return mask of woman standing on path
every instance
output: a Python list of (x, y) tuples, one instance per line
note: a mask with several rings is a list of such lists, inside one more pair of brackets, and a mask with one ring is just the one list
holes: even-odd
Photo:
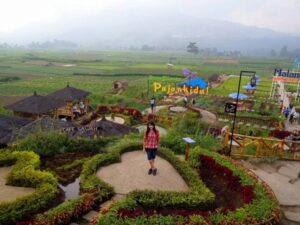
[(155, 127), (155, 126), (154, 122), (151, 121), (147, 123), (147, 129), (144, 135), (144, 142), (143, 149), (144, 153), (146, 150), (148, 160), (150, 165), (150, 168), (148, 172), (149, 175), (152, 174), (155, 176), (157, 172), (157, 169), (154, 164), (155, 162), (155, 158), (157, 154), (157, 152), (159, 141), (159, 132)]

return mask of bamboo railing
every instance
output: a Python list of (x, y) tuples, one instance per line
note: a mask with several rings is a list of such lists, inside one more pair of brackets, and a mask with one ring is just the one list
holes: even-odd
[[(242, 156), (259, 157), (278, 157), (281, 159), (287, 159), (300, 160), (300, 153), (298, 156), (297, 154), (300, 150), (300, 141), (293, 141), (285, 139), (281, 140), (273, 138), (268, 138), (249, 136), (238, 134), (233, 134), (227, 131), (225, 134), (224, 144), (229, 147), (231, 138), (232, 138), (232, 142), (234, 147), (238, 147), (240, 152), (236, 155)], [(245, 149), (252, 145), (256, 146), (256, 150), (254, 155), (245, 154)]]

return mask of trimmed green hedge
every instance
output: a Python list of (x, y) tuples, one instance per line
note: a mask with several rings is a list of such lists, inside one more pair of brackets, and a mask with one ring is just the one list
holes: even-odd
[(14, 151), (16, 152), (0, 151), (0, 166), (6, 166), (11, 165), (15, 163), (8, 177), (8, 184), (18, 186), (31, 187), (36, 188), (36, 191), (30, 195), (18, 198), (15, 202), (10, 202), (0, 203), (0, 224), (12, 224), (18, 221), (35, 213), (44, 208), (57, 196), (58, 192), (57, 186), (58, 184), (56, 178), (51, 174), (47, 172), (43, 172), (36, 170), (39, 166), (39, 156), (32, 152), (22, 152)]
[(89, 139), (85, 138), (78, 138), (74, 139), (67, 136), (67, 134), (55, 131), (51, 132), (39, 132), (29, 135), (25, 138), (18, 141), (11, 148), (21, 151), (27, 151), (25, 150), (33, 151), (38, 154), (42, 156), (47, 156), (61, 153), (70, 152), (74, 152), (91, 151), (101, 153), (105, 145), (114, 140), (114, 138)]

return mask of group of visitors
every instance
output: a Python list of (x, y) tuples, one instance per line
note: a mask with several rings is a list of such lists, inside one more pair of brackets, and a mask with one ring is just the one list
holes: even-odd
[(286, 119), (288, 119), (290, 124), (292, 124), (296, 122), (297, 124), (298, 122), (298, 118), (299, 120), (300, 115), (297, 111), (293, 110), (293, 105), (291, 104), (287, 107), (283, 107), (282, 112)]
[(287, 146), (289, 146), (289, 150), (293, 152), (298, 151), (300, 150), (300, 131), (293, 131), (290, 135), (285, 138), (285, 140), (290, 141), (294, 141), (292, 142), (286, 142)]
[[(184, 104), (184, 107), (187, 107), (188, 103), (188, 99), (187, 96), (184, 96), (183, 100)], [(194, 97), (192, 98), (191, 99), (191, 104), (193, 107), (196, 103), (196, 101)]]
[(81, 99), (79, 103), (74, 103), (72, 109), (72, 113), (75, 118), (75, 119), (79, 117), (80, 116), (84, 115), (86, 111), (85, 110), (85, 106), (82, 100)]
[(293, 131), (290, 135), (285, 138), (286, 140), (295, 141), (300, 141), (300, 131)]
[(295, 111), (291, 113), (289, 119), (290, 124), (292, 124), (296, 122), (297, 124), (300, 115), (299, 114), (297, 111)]

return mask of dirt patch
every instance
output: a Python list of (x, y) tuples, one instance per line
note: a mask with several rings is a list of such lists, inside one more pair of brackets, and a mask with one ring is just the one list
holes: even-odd
[(12, 168), (13, 167), (0, 167), (0, 203), (5, 202), (15, 201), (17, 199), (15, 198), (21, 197), (32, 194), (35, 190), (34, 188), (21, 187), (11, 186), (6, 185), (6, 178), (7, 176), (10, 172)]

